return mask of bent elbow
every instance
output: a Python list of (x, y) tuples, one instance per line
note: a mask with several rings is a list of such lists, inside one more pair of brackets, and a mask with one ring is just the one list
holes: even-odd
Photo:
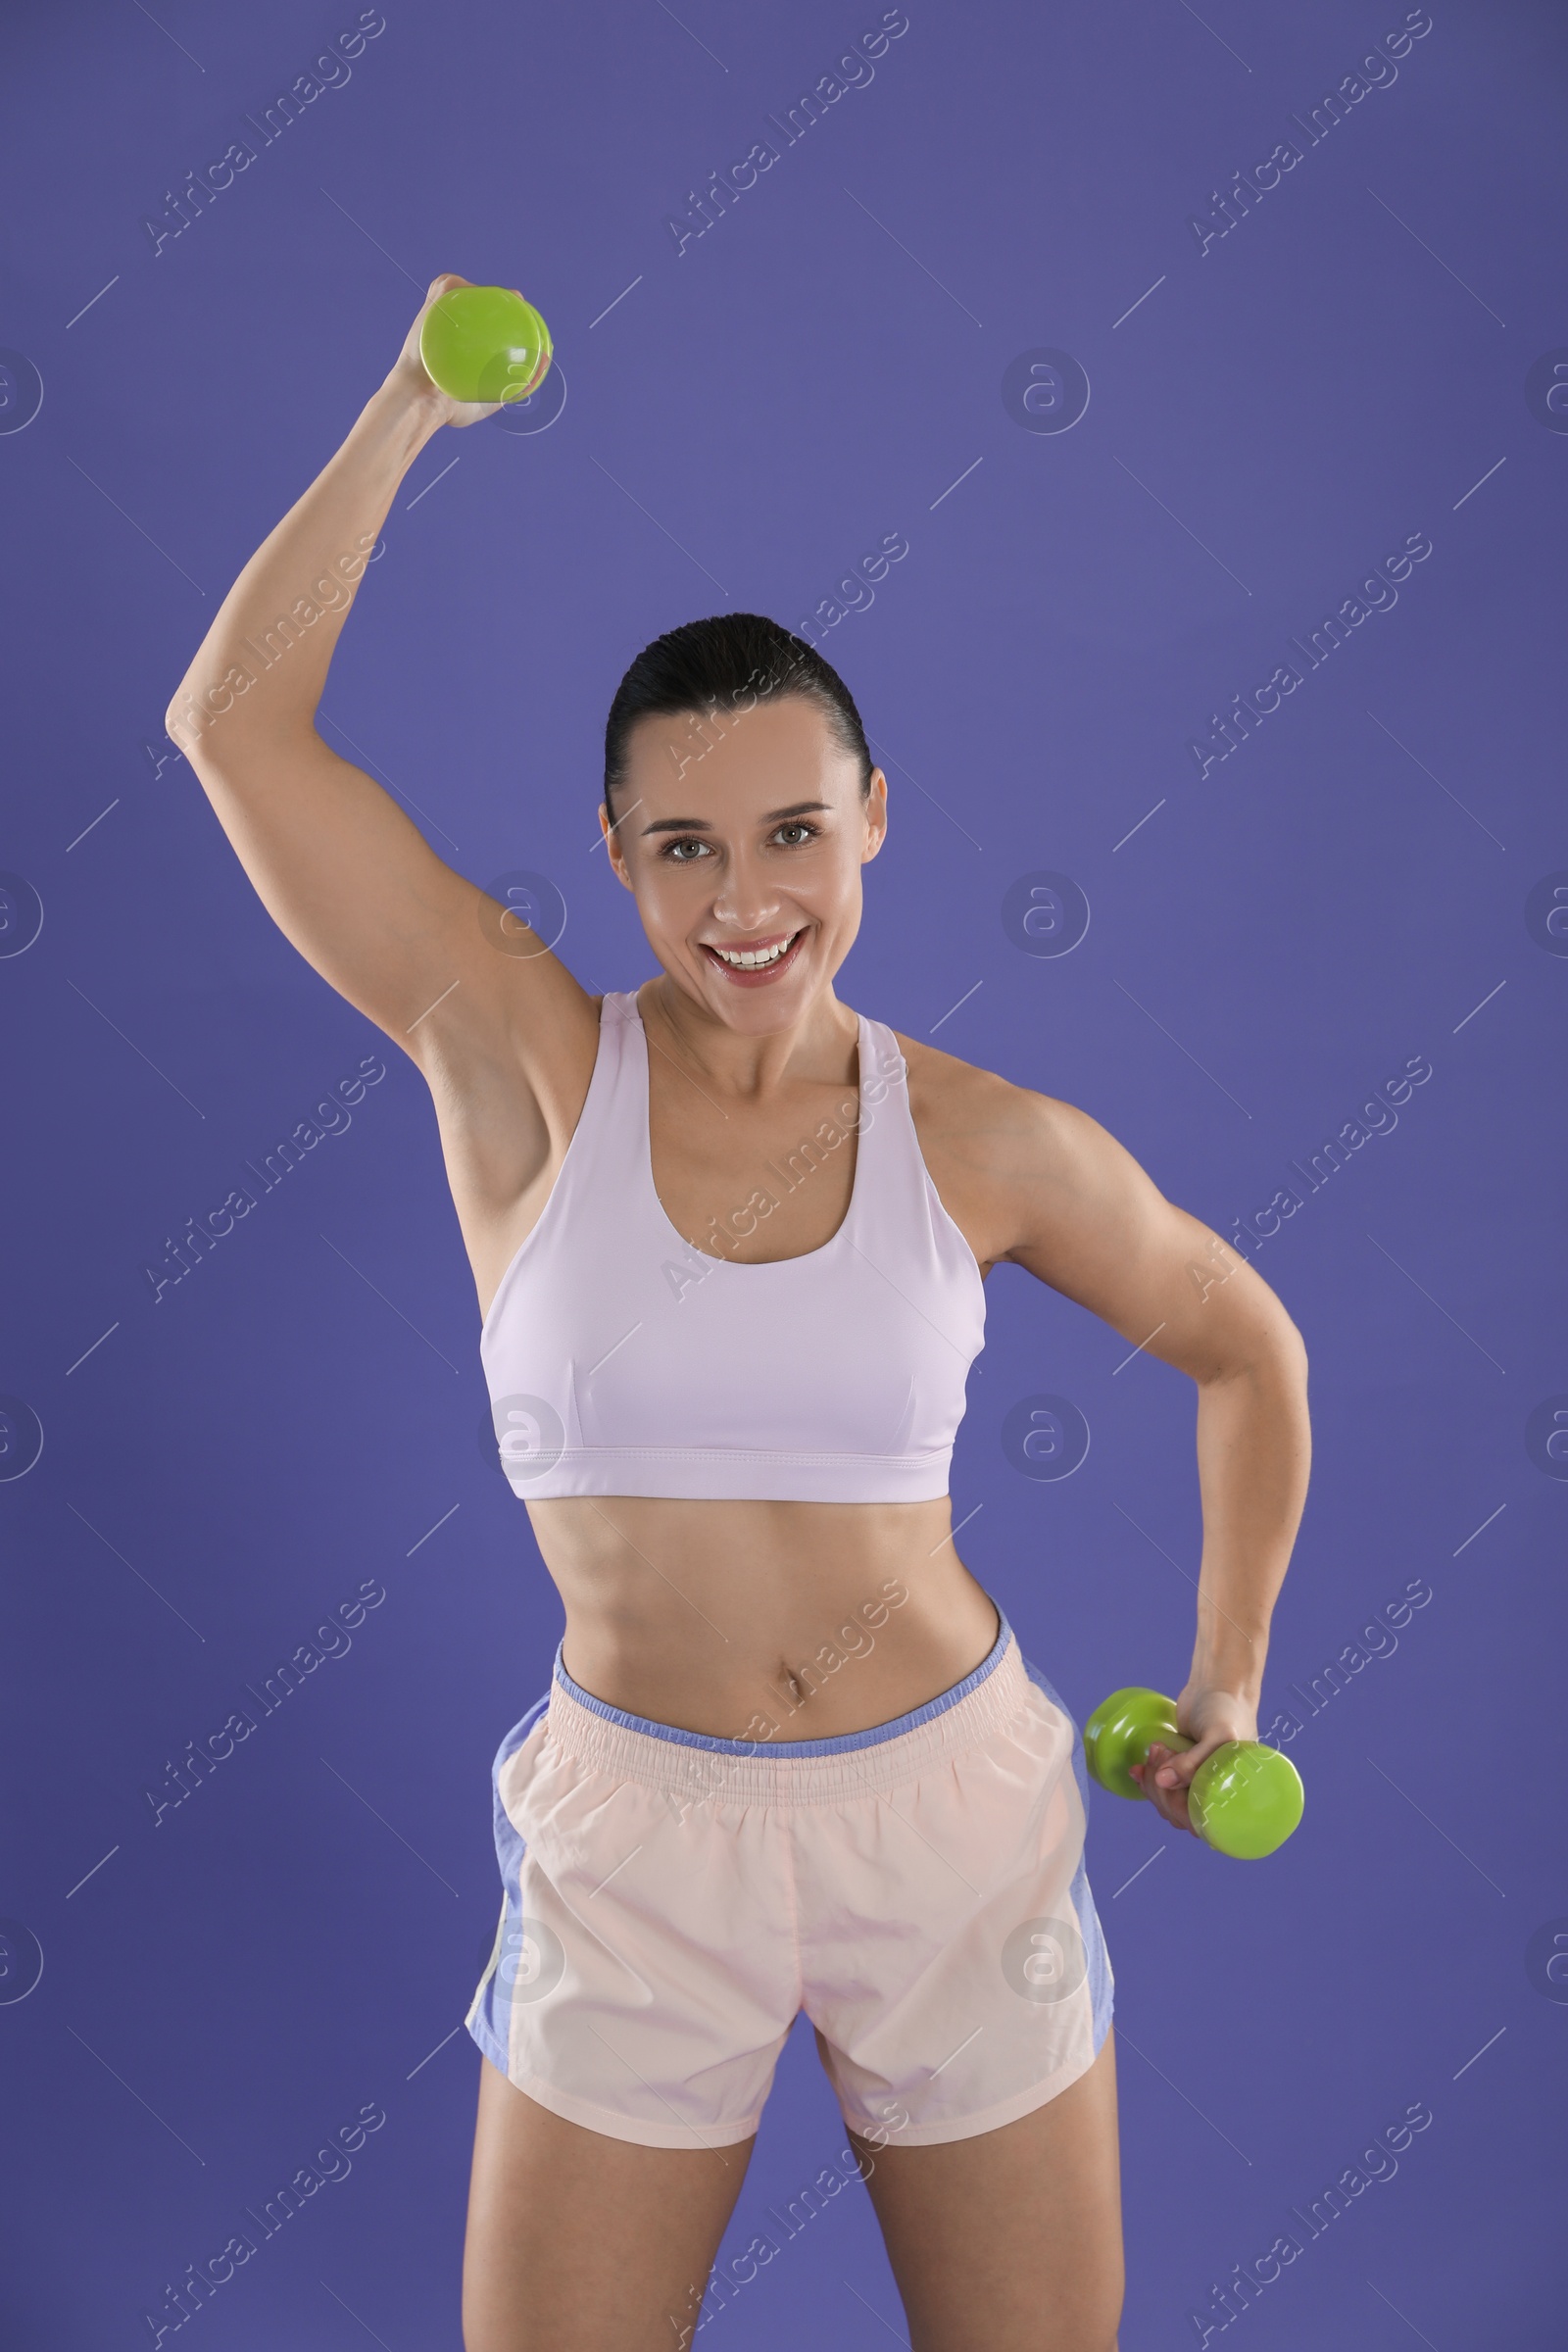
[(189, 757), (199, 740), (201, 729), (201, 717), (196, 698), (183, 681), (164, 712), (163, 723), (166, 735), (180, 753)]
[(188, 758), (219, 719), (234, 710), (256, 682), (256, 672), (243, 661), (235, 661), (216, 676), (208, 672), (208, 682), (198, 688), (196, 670), (187, 670), (165, 713), (165, 728), (170, 737)]
[(1222, 1349), (1207, 1370), (1195, 1376), (1224, 1382), (1240, 1379), (1274, 1389), (1285, 1386), (1305, 1392), (1309, 1364), (1303, 1336), (1290, 1316), (1282, 1310), (1233, 1335), (1230, 1347)]
[(1295, 1321), (1286, 1316), (1281, 1338), (1287, 1360), (1304, 1388), (1310, 1366), (1303, 1336)]

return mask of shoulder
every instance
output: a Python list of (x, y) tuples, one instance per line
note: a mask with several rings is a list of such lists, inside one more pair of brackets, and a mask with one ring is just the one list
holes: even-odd
[(1094, 1126), (1075, 1106), (1012, 1082), (992, 1071), (894, 1032), (907, 1067), (910, 1109), (923, 1145), (980, 1164), (994, 1165), (999, 1147), (1006, 1147), (1007, 1157), (1045, 1155), (1070, 1149), (1079, 1125)]
[(1030, 1243), (1042, 1224), (1075, 1224), (1103, 1175), (1102, 1152), (1119, 1149), (1093, 1119), (1070, 1103), (1038, 1092), (916, 1041), (898, 1036), (908, 1071), (909, 1106), (923, 1159), (943, 1204), (966, 1236), (983, 1269)]
[(900, 1038), (908, 1067), (910, 1108), (927, 1169), (948, 1211), (967, 1234), (982, 1265), (1009, 1255), (1075, 1297), (1074, 1268), (1100, 1250), (1114, 1258), (1129, 1255), (1166, 1208), (1156, 1186), (1119, 1140), (1086, 1111), (917, 1043)]

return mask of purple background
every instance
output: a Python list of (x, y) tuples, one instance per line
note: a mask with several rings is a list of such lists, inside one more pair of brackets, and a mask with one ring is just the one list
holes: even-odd
[[(522, 286), (551, 321), (568, 404), (539, 437), (481, 426), (429, 446), (396, 503), (328, 683), (324, 731), (381, 772), (466, 875), (540, 870), (568, 905), (562, 953), (589, 989), (633, 987), (652, 967), (631, 905), (592, 854), (604, 709), (627, 659), (659, 629), (729, 606), (799, 621), (888, 532), (910, 552), (825, 639), (890, 766), (895, 817), (842, 992), (858, 1008), (1093, 1112), (1179, 1201), (1226, 1235), (1414, 1054), (1434, 1075), (1257, 1252), (1311, 1349), (1316, 1473), (1273, 1638), (1265, 1717), (1417, 1578), (1432, 1597), (1292, 1741), (1309, 1790), (1303, 1830), (1263, 1869), (1237, 1867), (1102, 1796), (1089, 1862), (1116, 1971), (1129, 2281), (1122, 2352), (1199, 2342), (1189, 2314), (1416, 2101), (1434, 2121), (1233, 2327), (1255, 2351), (1560, 2344), (1563, 1995), (1544, 1957), (1567, 1911), (1560, 1820), (1563, 1464), (1525, 1445), (1531, 1411), (1568, 1388), (1562, 1344), (1560, 950), (1525, 900), (1568, 861), (1561, 783), (1564, 436), (1524, 389), (1531, 363), (1564, 343), (1563, 20), (1545, 4), (1435, 0), (1431, 33), (1206, 253), (1186, 222), (1404, 18), (1400, 6), (1139, 0), (974, 11), (910, 0), (908, 31), (709, 232), (678, 255), (664, 219), (880, 18), (876, 5), (407, 6), (287, 131), (156, 257), (141, 220), (356, 18), (356, 8), (78, 5), (15, 13), (0, 35), (8, 183), (1, 341), (42, 373), (42, 411), (0, 447), (12, 553), (0, 590), (12, 672), (0, 861), (42, 899), (42, 933), (0, 968), (7, 1054), (9, 1464), (41, 1422), (42, 1457), (0, 1493), (6, 1554), (6, 1970), (1, 2063), (11, 2140), (5, 2322), (19, 2352), (151, 2342), (142, 2316), (371, 2099), (387, 2123), (190, 2323), (211, 2352), (453, 2349), (477, 2056), (460, 2029), (499, 1907), (486, 1777), (497, 1740), (545, 1685), (561, 1618), (518, 1505), (482, 1456), (478, 1311), (418, 1074), (271, 927), (160, 714), (233, 574), (342, 439), (438, 270)], [(1114, 1685), (1184, 1679), (1200, 1539), (1191, 1385), (1052, 1292), (1001, 1271), (953, 1481), (964, 1554), (1080, 1719)], [(843, 2193), (702, 2334), (709, 2345), (858, 2347), (906, 2331), (866, 2198)], [(352, 1119), (157, 1303), (141, 1268), (368, 1054), (389, 1065)], [(1433, 554), (1234, 755), (1200, 780), (1187, 741), (1414, 532)], [(368, 1578), (387, 1596), (333, 1659), (156, 1827), (143, 1791)], [(726, 2255), (841, 2150), (837, 2112), (801, 2029), (786, 2052)], [(1040, 1391), (1074, 1400), (1093, 1443), (1067, 1481), (1020, 1477), (1000, 1444), (1007, 1409)], [(1020, 953), (1000, 915), (1008, 885), (1038, 868), (1072, 876), (1093, 919), (1069, 956)], [(1001, 398), (1008, 363), (1039, 346), (1070, 352), (1093, 391), (1070, 433), (1024, 431)]]

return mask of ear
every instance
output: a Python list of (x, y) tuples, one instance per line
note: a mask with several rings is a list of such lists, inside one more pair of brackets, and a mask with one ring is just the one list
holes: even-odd
[(862, 806), (865, 829), (865, 842), (861, 858), (862, 863), (869, 862), (880, 851), (886, 838), (888, 820), (887, 782), (884, 771), (879, 768), (873, 768), (868, 796)]
[(612, 869), (623, 887), (631, 891), (633, 886), (621, 848), (618, 831), (618, 819), (612, 822), (603, 800), (599, 805), (598, 813), (602, 837), (607, 845), (607, 854)]

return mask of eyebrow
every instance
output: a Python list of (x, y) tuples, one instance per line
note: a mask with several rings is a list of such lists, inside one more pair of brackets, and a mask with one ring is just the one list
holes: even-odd
[[(659, 820), (641, 829), (643, 837), (661, 833), (708, 832), (713, 829), (709, 820), (694, 817)], [(817, 801), (799, 803), (767, 813), (762, 820), (766, 824), (775, 824), (811, 812), (831, 812), (831, 805)]]

